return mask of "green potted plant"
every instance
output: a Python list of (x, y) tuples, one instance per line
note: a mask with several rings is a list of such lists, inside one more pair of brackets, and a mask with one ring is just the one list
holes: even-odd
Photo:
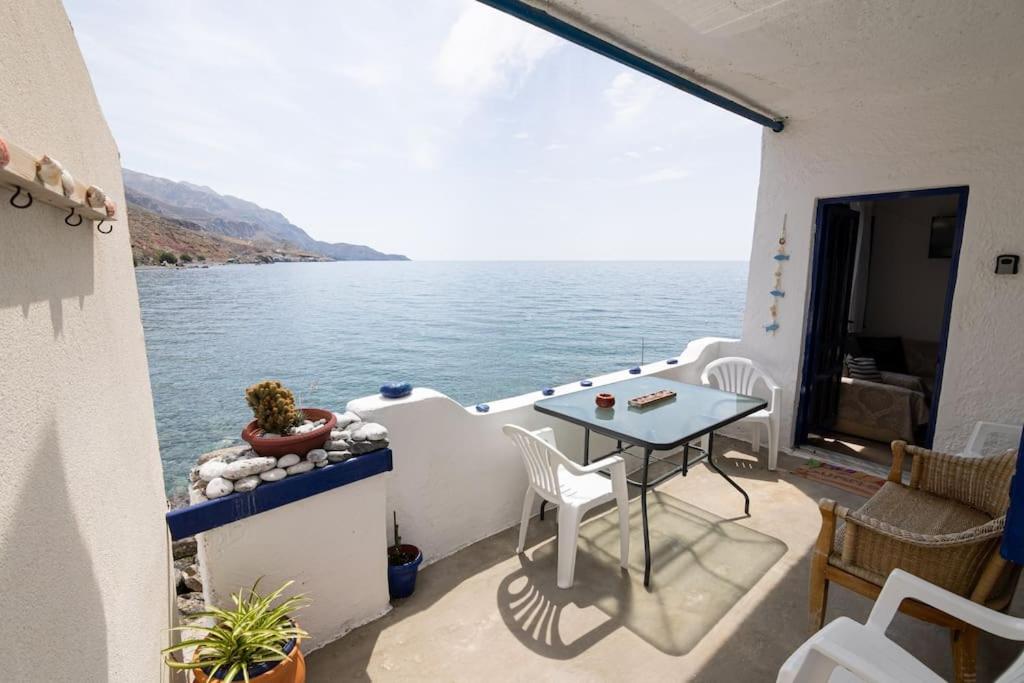
[(303, 456), (313, 449), (320, 448), (327, 439), (338, 420), (331, 411), (312, 408), (297, 408), (293, 393), (278, 381), (264, 381), (249, 387), (246, 391), (246, 400), (254, 415), (254, 419), (244, 428), (241, 435), (258, 455), (278, 457), (291, 453)]
[[(194, 623), (178, 627), (172, 630), (204, 632), (202, 637), (186, 640), (162, 650), (166, 664), (173, 669), (192, 669), (197, 683), (230, 683), (243, 680), (247, 683), (305, 683), (305, 663), (300, 647), (300, 640), (309, 636), (292, 618), (292, 612), (308, 604), (304, 596), (294, 596), (278, 601), (283, 591), (294, 582), (290, 581), (268, 595), (259, 594), (257, 581), (247, 593), (243, 590), (232, 596), (235, 609), (225, 610), (216, 608), (194, 615), (195, 619), (210, 618), (214, 620), (214, 626), (205, 626)], [(180, 661), (171, 655), (195, 647), (191, 661)]]

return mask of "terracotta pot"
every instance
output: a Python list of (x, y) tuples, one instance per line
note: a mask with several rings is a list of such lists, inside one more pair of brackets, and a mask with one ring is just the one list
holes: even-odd
[(595, 396), (595, 402), (598, 407), (605, 408), (613, 407), (615, 403), (615, 398), (613, 394), (601, 392)]
[(310, 408), (301, 408), (307, 419), (327, 419), (326, 423), (320, 427), (305, 434), (293, 435), (267, 439), (262, 437), (262, 431), (255, 420), (251, 422), (242, 430), (241, 437), (250, 444), (255, 452), (262, 456), (278, 457), (292, 453), (303, 457), (311, 450), (322, 447), (327, 440), (331, 431), (337, 423), (337, 419), (332, 412), (326, 410)]
[[(288, 658), (279, 662), (266, 672), (250, 677), (250, 683), (306, 683), (306, 669), (304, 657), (297, 642), (290, 652)], [(220, 679), (211, 679), (202, 669), (193, 669), (196, 683), (217, 683)], [(240, 682), (245, 680), (240, 674), (235, 680)]]

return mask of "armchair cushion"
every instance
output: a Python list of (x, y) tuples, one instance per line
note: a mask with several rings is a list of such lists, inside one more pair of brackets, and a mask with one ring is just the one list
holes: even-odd
[(968, 594), (975, 584), (984, 562), (999, 541), (1003, 524), (983, 512), (958, 502), (888, 481), (882, 488), (859, 509), (845, 513), (846, 522), (838, 525), (828, 563), (878, 586), (883, 584), (888, 573), (896, 568), (903, 568), (962, 595)]

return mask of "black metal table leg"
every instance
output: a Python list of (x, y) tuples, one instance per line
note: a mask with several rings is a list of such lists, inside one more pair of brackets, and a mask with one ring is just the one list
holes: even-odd
[(644, 452), (644, 458), (641, 491), (641, 499), (642, 519), (645, 561), (644, 584), (645, 588), (650, 586), (651, 564), (650, 544), (648, 522), (647, 500), (648, 478), (648, 470), (651, 453), (651, 449), (645, 447)]
[(713, 432), (709, 435), (707, 461), (711, 467), (729, 483), (733, 487), (743, 495), (745, 501), (744, 508), (744, 514), (749, 516), (750, 498), (746, 491), (734, 481), (722, 470), (715, 463), (712, 455), (713, 451)]
[(583, 465), (585, 466), (589, 465), (589, 453), (590, 431), (589, 427), (585, 427), (584, 430), (583, 461)]

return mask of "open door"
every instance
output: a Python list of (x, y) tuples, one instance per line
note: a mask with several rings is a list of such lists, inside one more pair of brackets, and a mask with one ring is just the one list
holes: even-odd
[(802, 388), (800, 431), (798, 435), (799, 442), (806, 440), (809, 427), (826, 428), (833, 426), (837, 410), (848, 326), (851, 287), (853, 279), (860, 214), (845, 204), (826, 204), (821, 218), (819, 240), (819, 258), (816, 275), (815, 299), (811, 313), (814, 324), (811, 334), (812, 343), (808, 349), (809, 359)]

